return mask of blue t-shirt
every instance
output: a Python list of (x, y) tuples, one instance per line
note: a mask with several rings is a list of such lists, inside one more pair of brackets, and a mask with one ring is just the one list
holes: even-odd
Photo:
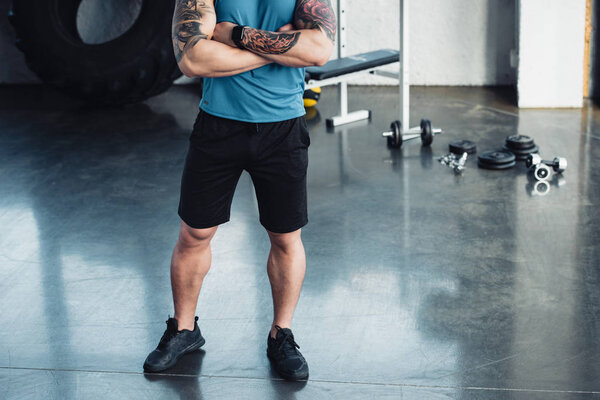
[[(283, 121), (304, 115), (303, 98), (305, 68), (292, 68), (273, 63), (262, 67), (233, 76), (217, 78), (204, 78), (203, 96), (199, 107), (207, 113), (224, 118), (255, 123)], [(217, 23), (226, 21), (263, 30), (275, 31), (282, 26), (292, 22), (296, 0), (215, 0)]]

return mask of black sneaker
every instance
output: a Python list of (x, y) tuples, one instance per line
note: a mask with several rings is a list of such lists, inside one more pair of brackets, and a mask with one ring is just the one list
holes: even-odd
[(204, 345), (205, 340), (202, 336), (197, 323), (198, 317), (195, 316), (194, 331), (184, 330), (178, 331), (177, 319), (169, 318), (166, 322), (167, 328), (160, 341), (156, 349), (149, 354), (143, 366), (146, 372), (160, 372), (174, 366), (177, 362), (184, 354), (197, 350)]
[(298, 350), (301, 347), (294, 341), (294, 337), (291, 330), (287, 328), (282, 328), (275, 326), (277, 330), (276, 338), (274, 340), (269, 333), (267, 345), (267, 355), (275, 369), (283, 378), (293, 381), (307, 379), (309, 374), (308, 364), (302, 355)]

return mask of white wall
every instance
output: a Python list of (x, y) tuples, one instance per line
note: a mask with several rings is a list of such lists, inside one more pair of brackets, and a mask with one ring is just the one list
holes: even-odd
[(518, 79), (519, 107), (581, 107), (583, 103), (584, 39), (585, 31), (585, 0), (520, 0), (520, 11), (519, 60)]
[[(515, 83), (515, 72), (509, 65), (509, 52), (514, 45), (515, 37), (514, 20), (515, 0), (410, 0), (411, 24), (411, 82), (418, 85), (490, 85)], [(372, 0), (368, 1), (346, 0), (348, 17), (348, 48), (349, 54), (384, 48), (398, 48), (399, 44), (398, 0)], [(0, 0), (0, 53), (3, 60), (0, 64), (0, 83), (13, 82), (31, 82), (37, 80), (26, 68), (22, 55), (13, 46), (12, 30), (5, 17), (10, 0)], [(389, 80), (374, 78), (362, 82), (390, 84)], [(105, 0), (86, 0), (90, 2), (105, 2)], [(88, 5), (89, 10), (99, 9)]]

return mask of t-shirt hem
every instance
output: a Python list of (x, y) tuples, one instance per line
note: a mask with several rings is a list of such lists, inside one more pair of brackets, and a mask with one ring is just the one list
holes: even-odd
[(256, 123), (268, 123), (279, 122), (288, 120), (306, 115), (306, 113), (304, 109), (301, 111), (288, 114), (272, 119), (258, 119), (241, 117), (218, 112), (202, 106), (198, 107), (205, 112), (214, 116), (227, 119), (243, 122)]

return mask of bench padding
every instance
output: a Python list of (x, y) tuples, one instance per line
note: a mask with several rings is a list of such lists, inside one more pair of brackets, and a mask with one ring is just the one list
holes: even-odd
[(322, 80), (336, 77), (385, 65), (394, 63), (399, 61), (399, 52), (395, 50), (385, 49), (359, 54), (352, 56), (333, 60), (320, 67), (310, 67), (306, 68), (306, 81), (313, 80)]

